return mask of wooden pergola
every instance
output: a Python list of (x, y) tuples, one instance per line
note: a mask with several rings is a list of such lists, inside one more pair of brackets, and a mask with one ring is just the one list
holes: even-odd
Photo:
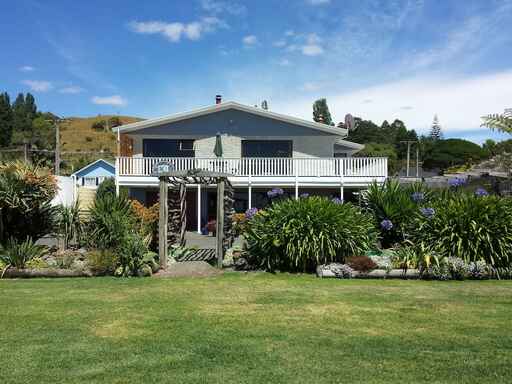
[(152, 176), (159, 178), (159, 249), (160, 268), (167, 269), (169, 222), (169, 186), (177, 191), (179, 196), (178, 200), (179, 204), (179, 215), (173, 218), (172, 230), (177, 243), (181, 246), (185, 246), (185, 236), (187, 223), (186, 216), (186, 184), (217, 185), (216, 239), (216, 255), (218, 267), (221, 269), (224, 255), (225, 229), (225, 213), (231, 214), (233, 204), (232, 187), (228, 177), (232, 175), (226, 173), (206, 171), (199, 169), (192, 169), (184, 171), (176, 171), (171, 163), (163, 162), (159, 162), (153, 169)]

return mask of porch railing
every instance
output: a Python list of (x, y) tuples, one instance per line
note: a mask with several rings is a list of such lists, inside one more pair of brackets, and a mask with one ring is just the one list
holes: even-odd
[(231, 174), (236, 177), (266, 177), (277, 176), (285, 177), (289, 176), (308, 177), (334, 177), (338, 176), (357, 177), (387, 177), (387, 158), (375, 157), (329, 158), (169, 158), (147, 157), (119, 157), (117, 163), (119, 176), (150, 176), (154, 165), (161, 161), (167, 161), (174, 165), (176, 170), (200, 169), (217, 172), (223, 172)]

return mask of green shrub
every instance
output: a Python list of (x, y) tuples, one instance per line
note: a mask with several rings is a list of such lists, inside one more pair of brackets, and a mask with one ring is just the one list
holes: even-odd
[(25, 268), (27, 262), (28, 262), (34, 258), (39, 258), (45, 255), (47, 251), (46, 247), (40, 245), (36, 245), (30, 237), (21, 242), (11, 237), (0, 250), (0, 259), (6, 266), (21, 269)]
[(432, 194), (429, 189), (420, 183), (404, 186), (395, 180), (388, 179), (385, 183), (381, 184), (374, 183), (369, 186), (368, 190), (362, 194), (362, 205), (374, 215), (375, 224), (380, 232), (381, 241), (384, 248), (388, 248), (405, 240), (413, 220), (419, 213), (418, 207), (426, 203), (431, 198)]
[(107, 122), (104, 120), (98, 120), (94, 122), (93, 121), (92, 128), (98, 131), (102, 131), (105, 130)]
[(87, 223), (87, 238), (85, 239), (89, 247), (95, 249), (115, 249), (121, 245), (125, 237), (135, 232), (135, 217), (129, 200), (122, 196), (118, 196), (107, 193), (96, 197), (93, 205), (90, 210), (89, 219)]
[(21, 241), (29, 237), (35, 240), (53, 231), (55, 224), (55, 217), (56, 209), (49, 204), (57, 192), (57, 185), (55, 177), (46, 169), (22, 162), (8, 162), (0, 165), (0, 242), (4, 242), (11, 237)]
[(87, 258), (87, 263), (89, 268), (94, 274), (99, 275), (104, 275), (113, 274), (115, 270), (118, 263), (118, 256), (114, 250), (107, 249), (97, 250), (88, 251)]
[(62, 205), (58, 207), (57, 225), (58, 233), (63, 238), (64, 242), (64, 248), (67, 249), (71, 242), (80, 243), (83, 228), (82, 223), (80, 216), (81, 213), (80, 206), (78, 199), (72, 206), (68, 207)]
[(494, 267), (509, 267), (512, 261), (512, 200), (493, 196), (479, 196), (459, 192), (449, 194), (445, 193), (441, 197), (434, 200), (431, 205), (432, 214), (417, 216), (415, 236), (416, 243), (421, 243), (445, 256), (459, 257), (467, 263), (474, 261), (483, 260), (488, 264)]
[(33, 257), (32, 259), (27, 262), (26, 261), (25, 267), (29, 269), (43, 269), (48, 268), (51, 266), (41, 257)]
[(115, 179), (113, 178), (108, 178), (104, 180), (103, 180), (98, 187), (96, 193), (96, 199), (100, 199), (104, 197), (106, 195), (116, 195), (116, 190)]
[(118, 254), (118, 262), (119, 266), (116, 270), (116, 275), (121, 276), (134, 276), (145, 275), (143, 272), (143, 266), (147, 264), (144, 259), (144, 257), (148, 252), (148, 246), (144, 241), (140, 235), (129, 235), (124, 238), (122, 243), (117, 250)]
[(254, 266), (273, 271), (277, 270), (286, 271), (313, 271), (317, 265), (343, 261), (345, 257), (362, 254), (374, 245), (376, 238), (372, 217), (351, 204), (338, 204), (325, 198), (315, 196), (296, 200), (286, 199), (274, 203), (267, 209), (259, 212), (249, 220), (246, 236), (248, 244), (249, 260)]

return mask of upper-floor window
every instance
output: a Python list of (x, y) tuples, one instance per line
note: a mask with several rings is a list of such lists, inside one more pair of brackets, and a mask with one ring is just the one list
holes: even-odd
[(293, 144), (292, 140), (242, 140), (242, 157), (292, 157), (293, 148)]
[(143, 157), (195, 157), (194, 144), (194, 140), (184, 139), (185, 140), (167, 139), (143, 139)]

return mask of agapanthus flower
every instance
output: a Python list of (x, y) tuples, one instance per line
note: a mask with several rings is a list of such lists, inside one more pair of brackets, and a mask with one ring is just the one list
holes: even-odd
[(250, 219), (255, 216), (258, 212), (258, 208), (254, 207), (249, 209), (245, 212), (245, 217), (246, 219)]
[(387, 231), (390, 231), (393, 227), (393, 223), (388, 219), (383, 219), (380, 224), (381, 228)]
[(343, 204), (343, 202), (340, 198), (336, 197), (332, 199), (332, 202), (336, 204)]
[(465, 179), (456, 177), (448, 180), (448, 185), (451, 187), (459, 187), (465, 184), (466, 182), (466, 180)]
[(282, 196), (284, 193), (283, 189), (279, 188), (274, 188), (266, 193), (269, 198), (274, 198), (280, 196)]
[(411, 197), (414, 202), (418, 203), (423, 201), (425, 197), (423, 192), (416, 192), (412, 193)]
[(480, 187), (476, 189), (475, 194), (475, 195), (479, 197), (487, 196), (490, 194), (483, 188)]
[(435, 210), (433, 208), (427, 207), (429, 208), (420, 208), (420, 212), (426, 217), (430, 219), (431, 218), (435, 215)]
[(301, 198), (308, 198), (310, 196), (309, 193), (303, 193), (298, 196)]

